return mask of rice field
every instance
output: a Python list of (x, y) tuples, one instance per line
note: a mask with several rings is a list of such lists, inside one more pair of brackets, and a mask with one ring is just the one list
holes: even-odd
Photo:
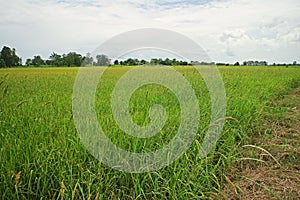
[[(0, 70), (0, 195), (2, 199), (202, 199), (209, 198), (210, 194), (221, 190), (224, 178), (223, 174), (237, 158), (240, 153), (239, 147), (243, 144), (247, 144), (249, 138), (271, 133), (272, 129), (261, 129), (263, 119), (275, 117), (283, 117), (286, 112), (285, 108), (275, 106), (274, 101), (280, 99), (292, 89), (300, 86), (300, 68), (294, 67), (246, 67), (218, 67), (226, 90), (227, 106), (226, 121), (222, 135), (213, 150), (207, 157), (199, 159), (201, 144), (210, 121), (211, 107), (209, 92), (204, 81), (198, 72), (192, 67), (173, 67), (188, 80), (192, 87), (199, 103), (200, 121), (196, 137), (188, 150), (171, 164), (157, 171), (141, 173), (126, 173), (111, 168), (101, 163), (89, 153), (81, 141), (74, 123), (72, 109), (72, 100), (73, 88), (78, 68), (17, 68)], [(154, 104), (160, 104), (165, 108), (167, 119), (160, 133), (149, 139), (137, 138), (127, 135), (119, 128), (114, 119), (111, 107), (111, 98), (114, 88), (121, 76), (135, 67), (112, 67), (105, 71), (97, 87), (95, 102), (98, 120), (102, 126), (103, 130), (113, 143), (125, 150), (135, 152), (144, 152), (153, 151), (161, 148), (169, 142), (175, 135), (180, 123), (180, 108), (177, 98), (168, 88), (155, 84), (145, 85), (134, 92), (130, 100), (129, 111), (133, 121), (138, 125), (145, 126), (151, 121), (149, 117), (149, 108)]]

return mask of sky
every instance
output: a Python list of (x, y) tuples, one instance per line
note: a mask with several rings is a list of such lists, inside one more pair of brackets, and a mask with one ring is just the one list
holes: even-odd
[(228, 62), (233, 63), (237, 61), (241, 62), (247, 60), (265, 60), (271, 63), (291, 63), (295, 61), (300, 64), (300, 0), (183, 0), (130, 0), (126, 1), (120, 0), (6, 0), (0, 0), (0, 47), (7, 46), (16, 48), (18, 55), (22, 57), (23, 61), (36, 55), (40, 55), (47, 60), (52, 52), (61, 54), (74, 51), (84, 55), (88, 52), (92, 52), (100, 45), (114, 36), (129, 31), (142, 28), (159, 28), (174, 31), (189, 37), (202, 47), (214, 62)]

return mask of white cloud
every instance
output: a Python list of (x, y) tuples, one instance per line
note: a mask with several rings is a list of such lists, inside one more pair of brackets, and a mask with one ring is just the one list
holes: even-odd
[(299, 45), (300, 41), (300, 26), (295, 28), (291, 30), (288, 30), (290, 31), (286, 34), (281, 36), (281, 39), (286, 42), (288, 43), (292, 43), (297, 44)]
[(241, 61), (245, 59), (264, 59), (270, 62), (291, 62), (296, 59), (300, 63), (300, 55), (296, 52), (300, 52), (300, 22), (300, 2), (296, 0), (267, 0), (263, 1), (257, 0), (203, 0), (199, 1), (193, 0), (131, 0), (127, 1), (121, 0), (112, 1), (106, 0), (47, 0), (43, 1), (31, 0), (16, 0), (12, 1), (0, 0), (1, 7), (0, 14), (0, 46), (7, 45), (17, 48), (17, 52), (25, 59), (39, 53), (46, 58), (54, 51), (61, 53), (66, 53), (70, 51), (77, 51), (83, 54), (94, 50), (102, 42), (117, 34), (134, 29), (149, 27), (170, 29), (186, 35), (201, 45), (215, 61), (226, 61), (230, 62)]

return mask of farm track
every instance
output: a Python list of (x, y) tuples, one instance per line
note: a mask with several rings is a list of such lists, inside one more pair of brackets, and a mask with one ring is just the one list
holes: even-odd
[[(216, 199), (272, 199), (300, 199), (300, 146), (299, 148), (300, 140), (300, 86), (284, 97), (282, 101), (277, 101), (275, 106), (279, 106), (284, 107), (288, 110), (286, 116), (282, 119), (266, 120), (264, 127), (272, 127), (272, 134), (265, 134), (260, 137), (254, 136), (252, 140), (253, 146), (260, 147), (267, 151), (265, 153), (262, 149), (257, 149), (254, 152), (256, 160), (258, 161), (241, 159), (225, 176), (226, 183), (222, 191), (218, 194)], [(249, 158), (249, 151), (240, 156), (244, 158)], [(273, 158), (267, 153), (268, 152), (274, 156)]]

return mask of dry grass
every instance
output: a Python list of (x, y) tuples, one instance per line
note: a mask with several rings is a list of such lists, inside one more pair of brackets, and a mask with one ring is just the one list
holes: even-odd
[[(252, 157), (256, 159), (256, 161), (247, 159), (240, 159), (235, 167), (231, 169), (225, 177), (226, 183), (222, 191), (214, 197), (221, 199), (300, 199), (300, 122), (300, 88), (294, 90), (291, 94), (285, 96), (282, 101), (277, 102), (278, 106), (286, 106), (288, 111), (287, 115), (284, 119), (271, 121), (266, 121), (265, 127), (271, 129), (273, 133), (253, 138), (253, 145), (261, 147), (272, 154), (276, 160), (272, 159), (269, 155), (264, 152), (257, 149), (245, 151), (241, 157)], [(275, 163), (277, 159), (280, 164)]]

